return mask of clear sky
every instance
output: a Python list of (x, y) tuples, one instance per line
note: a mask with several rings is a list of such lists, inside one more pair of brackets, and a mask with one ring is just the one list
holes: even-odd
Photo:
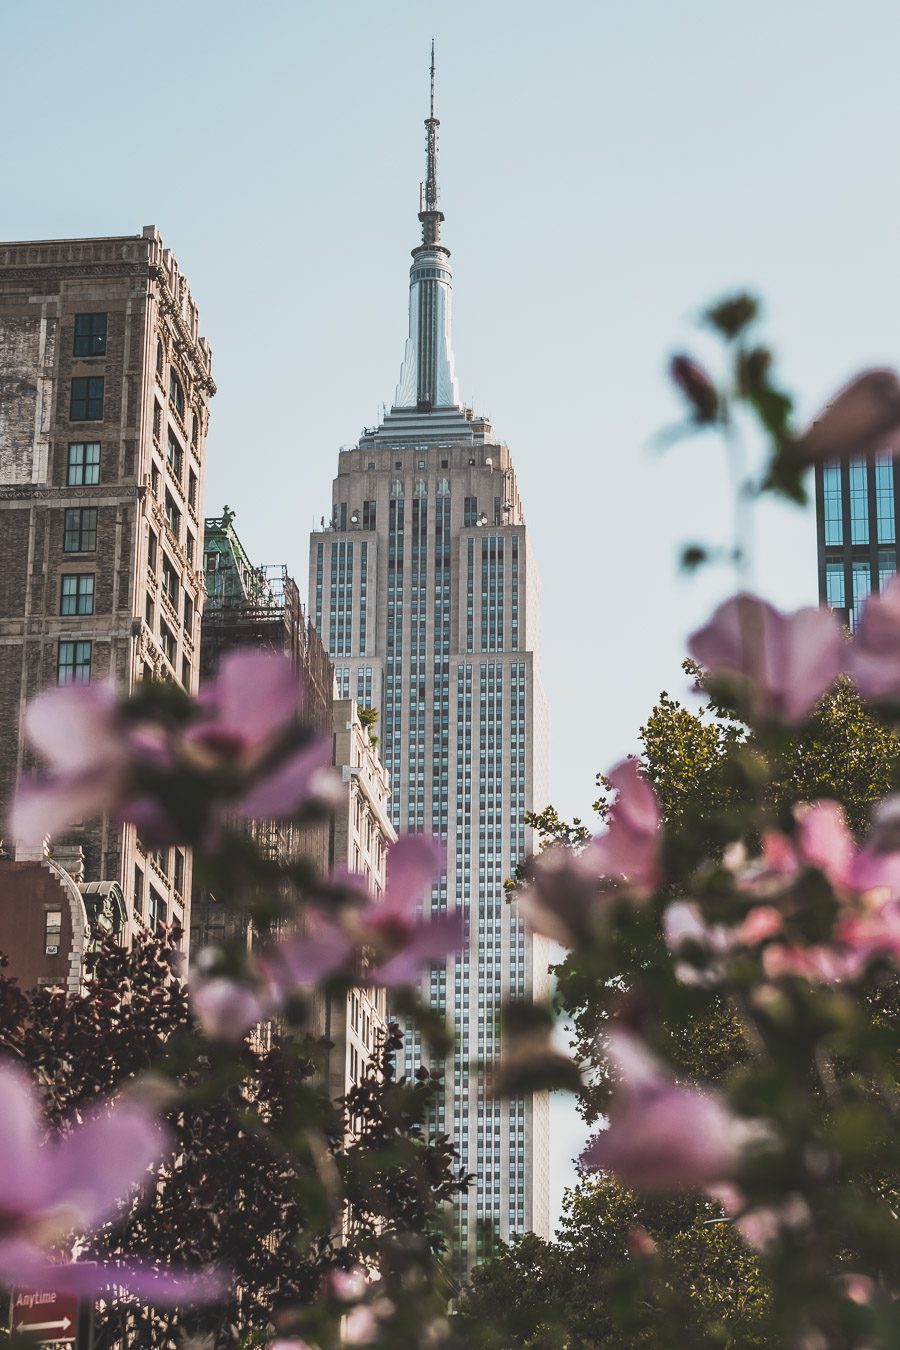
[[(659, 457), (647, 444), (680, 411), (663, 375), (668, 354), (694, 340), (692, 322), (704, 302), (738, 286), (762, 294), (783, 377), (805, 416), (864, 363), (897, 363), (900, 82), (900, 7), (888, 0), (764, 0), (746, 6), (715, 0), (555, 0), (378, 0), (187, 0), (0, 3), (3, 54), (0, 231), (4, 240), (133, 233), (154, 222), (189, 278), (211, 346), (219, 392), (212, 405), (206, 508), (213, 515), (229, 502), (248, 552), (258, 562), (287, 562), (305, 591), (308, 529), (328, 508), (338, 445), (351, 443), (393, 395), (405, 337), (409, 250), (416, 244), (430, 37), (437, 38), (441, 201), (454, 272), (455, 346), (462, 391), (511, 447), (544, 585), (544, 670), (552, 718), (552, 800), (568, 814), (587, 808), (595, 774), (635, 747), (637, 730), (660, 689), (681, 690), (684, 638), (732, 584), (724, 571), (685, 581), (674, 565), (682, 541), (726, 538), (730, 507), (719, 455), (710, 441), (690, 442)], [(758, 520), (757, 585), (783, 606), (815, 602), (815, 545), (812, 512), (778, 507)], [(561, 1106), (553, 1133), (556, 1192), (585, 1131)]]

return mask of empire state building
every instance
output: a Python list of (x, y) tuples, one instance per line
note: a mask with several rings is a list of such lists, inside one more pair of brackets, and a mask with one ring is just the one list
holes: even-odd
[[(539, 588), (511, 454), (488, 422), (460, 400), (452, 344), (450, 251), (442, 241), (437, 176), (438, 119), (434, 116), (434, 66), (432, 54), (430, 115), (426, 120), (426, 178), (420, 190), (421, 241), (411, 252), (408, 334), (393, 405), (377, 428), (365, 428), (355, 448), (340, 450), (328, 527), (310, 536), (310, 612), (335, 664), (339, 695), (378, 710), (383, 758), (391, 778), (391, 817), (398, 831), (432, 833), (447, 844), (447, 869), (428, 900), (434, 914), (458, 908), (466, 917), (464, 949), (425, 976), (423, 993), (453, 1026), (458, 1040), (434, 1126), (450, 1135), (474, 1182), (458, 1207), (459, 1239), (470, 1260), (480, 1255), (482, 1225), (506, 1238), (530, 1230), (549, 1237), (549, 1104), (545, 1092), (498, 1100), (490, 1094), (490, 1078), (505, 1054), (499, 1019), (504, 1002), (546, 996), (548, 954), (543, 940), (532, 937), (505, 898), (504, 882), (534, 845), (525, 814), (546, 804), (547, 716), (539, 669)], [(419, 1061), (415, 1032), (406, 1030), (407, 1070)]]

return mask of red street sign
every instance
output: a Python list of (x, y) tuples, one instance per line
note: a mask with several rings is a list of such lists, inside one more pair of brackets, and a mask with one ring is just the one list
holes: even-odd
[(46, 1345), (76, 1345), (78, 1333), (79, 1303), (77, 1296), (46, 1291), (13, 1290), (11, 1304), (11, 1331), (32, 1338), (37, 1342)]

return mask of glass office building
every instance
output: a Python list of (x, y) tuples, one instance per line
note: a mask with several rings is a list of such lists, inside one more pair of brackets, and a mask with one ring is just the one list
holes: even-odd
[(884, 454), (816, 467), (815, 479), (820, 602), (835, 610), (852, 630), (857, 622), (866, 597), (871, 593), (880, 591), (897, 570), (897, 546), (896, 533), (898, 477), (896, 460)]

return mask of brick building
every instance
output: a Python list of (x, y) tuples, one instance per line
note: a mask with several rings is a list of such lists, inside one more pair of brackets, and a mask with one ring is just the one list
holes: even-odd
[[(0, 815), (4, 820), (17, 776), (32, 768), (21, 732), (22, 709), (35, 692), (57, 683), (113, 678), (127, 691), (144, 675), (166, 677), (195, 691), (198, 679), (199, 627), (203, 601), (202, 498), (209, 400), (215, 391), (209, 344), (200, 336), (198, 311), (185, 278), (154, 226), (135, 236), (0, 244), (0, 715), (5, 733), (0, 744)], [(189, 926), (191, 858), (183, 849), (147, 850), (131, 828), (104, 821), (87, 822), (50, 846), (51, 855), (65, 855), (76, 885), (116, 887), (123, 898), (122, 939), (127, 940), (135, 917), (149, 924), (176, 919)], [(26, 856), (6, 839), (6, 859), (47, 859), (41, 841), (33, 841)], [(7, 912), (0, 910), (0, 949), (6, 943)]]

